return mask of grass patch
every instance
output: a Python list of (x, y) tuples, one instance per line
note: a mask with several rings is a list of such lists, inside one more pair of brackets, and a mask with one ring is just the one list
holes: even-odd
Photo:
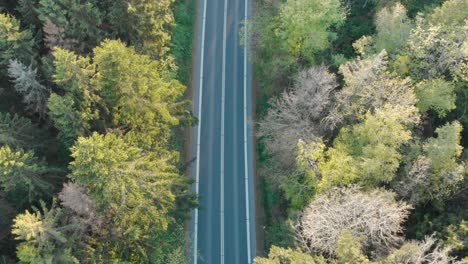
[(192, 55), (193, 41), (195, 18), (195, 9), (196, 5), (194, 0), (177, 0), (174, 6), (175, 26), (172, 33), (172, 45), (171, 54), (174, 55), (176, 63), (178, 67), (176, 76), (179, 81), (188, 86), (190, 84), (190, 80), (192, 68)]

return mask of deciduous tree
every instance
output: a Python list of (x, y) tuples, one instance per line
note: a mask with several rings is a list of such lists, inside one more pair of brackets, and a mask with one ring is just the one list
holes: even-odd
[(314, 55), (328, 47), (330, 42), (335, 36), (329, 28), (336, 27), (343, 23), (345, 16), (345, 11), (338, 0), (323, 1), (313, 0), (288, 0), (281, 5), (278, 20), (279, 22), (278, 27), (275, 31), (281, 43), (281, 47), (284, 51), (297, 58), (304, 58), (310, 61), (314, 61)]
[(374, 48), (377, 53), (385, 49), (390, 54), (396, 54), (405, 44), (412, 28), (412, 23), (406, 14), (406, 10), (404, 6), (397, 2), (393, 6), (385, 7), (376, 14), (375, 22), (377, 33), (375, 37), (375, 43)]
[(351, 183), (358, 183), (369, 186), (377, 186), (382, 183), (387, 183), (391, 181), (400, 165), (400, 161), (402, 156), (400, 148), (412, 138), (411, 130), (408, 128), (408, 124), (417, 123), (417, 110), (414, 106), (410, 107), (398, 105), (395, 106), (387, 105), (380, 109), (376, 109), (374, 115), (369, 112), (365, 115), (363, 122), (349, 127), (342, 128), (338, 136), (333, 143), (333, 147), (327, 150), (318, 160), (321, 176), (321, 180), (319, 186), (319, 190), (325, 190), (333, 186), (348, 185)]
[(376, 189), (367, 193), (359, 191), (356, 187), (351, 188), (336, 189), (318, 196), (306, 207), (299, 218), (296, 226), (297, 238), (301, 242), (301, 246), (307, 249), (311, 252), (316, 252), (335, 255), (336, 251), (338, 238), (343, 231), (347, 229), (353, 236), (364, 237), (363, 243), (371, 250), (378, 254), (384, 253), (400, 245), (403, 240), (402, 233), (403, 229), (402, 225), (408, 216), (410, 207), (403, 202), (396, 202), (394, 193), (380, 189)]
[(324, 66), (303, 71), (298, 74), (294, 87), (291, 90), (283, 92), (279, 98), (271, 100), (271, 107), (265, 117), (259, 124), (258, 136), (262, 137), (266, 147), (269, 152), (277, 157), (277, 161), (285, 167), (290, 167), (295, 165), (295, 152), (296, 146), (299, 140), (310, 142), (316, 140), (324, 135), (325, 130), (320, 120), (325, 116), (331, 106), (332, 94), (337, 85), (335, 76), (328, 72)]
[(419, 83), (416, 87), (416, 93), (418, 100), (417, 105), (421, 112), (426, 112), (431, 109), (437, 113), (439, 117), (443, 118), (447, 113), (456, 108), (455, 101), (456, 101), (455, 90), (455, 85), (451, 82), (446, 81), (442, 79), (435, 79), (431, 80), (425, 80)]
[(449, 197), (459, 189), (459, 185), (463, 180), (466, 169), (466, 164), (459, 161), (460, 156), (463, 148), (460, 144), (462, 126), (457, 122), (452, 122), (436, 129), (437, 138), (430, 138), (424, 143), (422, 153), (413, 163), (411, 169), (408, 174), (400, 180), (396, 187), (397, 191), (404, 197), (415, 204), (426, 202), (432, 200), (442, 200)]
[(31, 65), (27, 66), (20, 62), (16, 60), (10, 60), (8, 68), (8, 74), (14, 84), (15, 90), (23, 96), (23, 102), (29, 110), (39, 114), (40, 116), (44, 116), (47, 111), (47, 101), (49, 96), (50, 90), (45, 86), (40, 83), (37, 78), (37, 69), (33, 69)]
[(267, 258), (256, 257), (254, 261), (255, 264), (287, 264), (285, 263), (292, 264), (323, 264), (327, 263), (324, 258), (317, 256), (313, 256), (306, 253), (300, 252), (300, 251), (288, 248), (283, 248), (275, 246), (271, 246), (270, 250)]
[[(336, 94), (336, 105), (333, 110), (327, 117), (327, 122), (332, 128), (342, 123), (353, 123), (363, 117), (369, 111), (375, 111), (375, 109), (383, 107), (386, 104), (398, 105), (408, 107), (415, 106), (416, 99), (410, 78), (401, 78), (391, 73), (387, 73), (387, 52), (384, 50), (377, 55), (366, 59), (359, 59), (347, 63), (340, 66), (340, 73), (344, 76), (345, 87)], [(414, 118), (417, 119), (417, 113), (415, 112)]]

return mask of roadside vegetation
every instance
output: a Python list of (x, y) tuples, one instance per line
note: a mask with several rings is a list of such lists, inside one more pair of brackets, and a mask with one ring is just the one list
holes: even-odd
[(467, 168), (465, 147), (468, 141), (466, 109), (468, 101), (467, 2), (462, 0), (430, 1), (413, 0), (393, 1), (288, 0), (280, 1), (256, 0), (252, 19), (246, 23), (249, 30), (251, 58), (255, 68), (255, 78), (258, 82), (257, 103), (258, 171), (265, 214), (263, 234), (265, 240), (264, 257), (256, 257), (255, 263), (460, 263), (468, 257), (467, 227), (468, 215)]
[(191, 181), (185, 177), (181, 160), (182, 143), (174, 135), (193, 123), (189, 101), (184, 97), (190, 77), (194, 8), (195, 1), (160, 0), (156, 1), (136, 0), (127, 1), (22, 0), (0, 2), (0, 263), (186, 263), (184, 226), (190, 209), (196, 206), (196, 199), (189, 191)]

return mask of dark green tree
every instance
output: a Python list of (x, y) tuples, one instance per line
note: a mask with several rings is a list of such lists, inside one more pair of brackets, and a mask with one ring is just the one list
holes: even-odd
[(23, 149), (13, 150), (7, 146), (0, 147), (0, 185), (7, 194), (8, 194), (18, 207), (22, 207), (26, 204), (36, 201), (40, 198), (49, 196), (53, 186), (45, 180), (46, 174), (51, 172), (51, 169), (42, 161), (37, 158), (32, 151), (25, 152)]

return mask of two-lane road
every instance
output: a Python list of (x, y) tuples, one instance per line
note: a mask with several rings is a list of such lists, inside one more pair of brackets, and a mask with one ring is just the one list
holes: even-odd
[(201, 208), (194, 210), (192, 215), (191, 232), (192, 243), (191, 254), (191, 263), (224, 264), (238, 264), (251, 263), (255, 254), (255, 215), (253, 165), (253, 148), (251, 118), (252, 114), (251, 95), (251, 67), (248, 63), (246, 45), (241, 45), (240, 32), (244, 30), (241, 23), (248, 18), (249, 0), (199, 0), (197, 11), (197, 22), (196, 51), (194, 66), (194, 112), (200, 122), (194, 130), (194, 140), (192, 153), (196, 160), (192, 172), (195, 182), (194, 191), (200, 195)]

